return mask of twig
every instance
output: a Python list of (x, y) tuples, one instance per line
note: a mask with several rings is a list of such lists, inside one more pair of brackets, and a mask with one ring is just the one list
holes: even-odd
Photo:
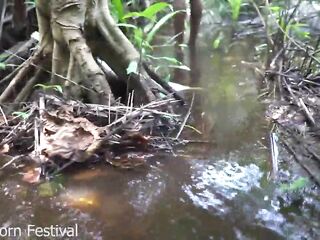
[(20, 159), (24, 157), (24, 155), (20, 155), (15, 157), (14, 157), (8, 162), (1, 167), (0, 170), (2, 170), (10, 165), (15, 161)]
[(182, 104), (184, 104), (184, 100), (182, 96), (171, 87), (168, 83), (164, 81), (144, 62), (143, 65), (144, 68), (149, 76), (164, 89), (170, 93), (172, 93), (174, 97), (178, 100), (180, 100)]
[(6, 14), (7, 4), (7, 0), (2, 0), (0, 11), (1, 11), (0, 14), (0, 40), (2, 37), (2, 31), (4, 20)]
[(44, 137), (43, 126), (44, 122), (43, 118), (45, 109), (46, 108), (45, 104), (45, 100), (44, 96), (41, 96), (39, 99), (39, 124), (38, 128), (39, 144), (39, 149), (38, 155), (40, 159), (40, 162), (42, 162), (41, 155), (42, 150), (45, 148), (44, 143), (45, 135)]
[(288, 143), (286, 140), (282, 139), (281, 140), (287, 149), (293, 156), (295, 160), (300, 166), (302, 168), (306, 171), (317, 186), (320, 187), (320, 183), (316, 177), (314, 176), (313, 175), (310, 169), (308, 168), (303, 164), (302, 165), (302, 160), (300, 159), (299, 158), (295, 151), (293, 149)]
[(34, 87), (37, 82), (39, 82), (40, 77), (43, 72), (43, 70), (38, 68), (34, 76), (29, 80), (28, 80), (23, 88), (19, 93), (15, 99), (14, 102), (18, 103), (24, 101), (28, 98)]
[(2, 79), (0, 80), (0, 84), (2, 84), (6, 82), (11, 80), (22, 68), (25, 64), (25, 62), (24, 62), (21, 64), (10, 73)]
[(272, 169), (272, 173), (273, 177), (277, 177), (276, 176), (278, 172), (278, 160), (279, 152), (277, 144), (277, 137), (275, 133), (273, 132), (271, 133), (270, 134), (270, 145), (271, 151)]
[[(56, 74), (58, 73), (53, 73), (53, 72), (46, 69), (34, 63), (30, 63), (30, 65), (31, 65), (37, 69), (40, 69), (51, 75), (58, 77), (71, 83), (89, 92), (94, 92), (92, 93), (100, 94), (89, 88), (84, 86), (84, 85), (78, 83), (62, 75)], [(4, 51), (7, 52), (24, 61), (21, 65), (17, 66), (19, 67), (14, 70), (14, 71), (16, 74), (16, 70), (21, 70), (23, 66), (24, 66), (31, 57), (27, 59), (23, 59), (25, 58), (18, 56), (20, 55), (15, 55), (15, 54), (7, 50)], [(0, 81), (1, 84), (4, 80), (4, 79)], [(13, 73), (13, 72), (6, 77), (6, 78)], [(8, 80), (10, 79), (5, 79)], [(11, 77), (13, 77), (12, 75)]]
[(1, 106), (0, 107), (0, 111), (3, 116), (4, 120), (6, 125), (10, 125), (8, 123), (8, 121), (4, 112)]
[(310, 112), (306, 106), (301, 98), (298, 99), (294, 94), (291, 88), (288, 83), (284, 80), (284, 82), (292, 98), (295, 102), (298, 107), (302, 107), (302, 110), (303, 108), (305, 114), (308, 119), (312, 124), (313, 125), (315, 125), (315, 121)]
[(301, 105), (304, 110), (306, 114), (308, 119), (309, 119), (313, 126), (314, 124), (315, 126), (315, 121), (309, 110), (303, 101), (302, 98), (299, 98), (300, 105)]
[(177, 133), (176, 138), (177, 140), (180, 136), (180, 135), (182, 132), (191, 113), (191, 112), (193, 105), (195, 96), (194, 92), (193, 94), (190, 106), (186, 115), (183, 121), (178, 133)]
[(161, 131), (161, 135), (166, 143), (166, 144), (168, 147), (168, 148), (174, 157), (176, 157), (177, 156), (174, 151), (172, 146), (170, 144), (168, 140), (163, 134)]
[[(275, 21), (277, 25), (277, 26), (284, 35), (287, 38), (297, 47), (301, 50), (305, 52), (307, 52), (307, 50), (298, 43), (297, 43), (295, 39), (294, 39), (290, 36), (288, 34), (280, 25), (278, 21)], [(311, 58), (316, 62), (320, 64), (320, 60), (319, 60), (312, 55), (308, 54), (310, 58)], [(266, 0), (266, 5), (268, 9), (270, 9), (268, 0)], [(269, 10), (270, 14), (272, 12)]]
[(268, 39), (268, 42), (272, 45), (274, 45), (274, 43), (270, 35), (269, 34), (268, 26), (267, 23), (261, 13), (258, 6), (257, 5), (254, 0), (251, 0), (252, 3), (256, 11), (259, 16), (259, 17), (261, 20), (265, 30), (267, 39)]

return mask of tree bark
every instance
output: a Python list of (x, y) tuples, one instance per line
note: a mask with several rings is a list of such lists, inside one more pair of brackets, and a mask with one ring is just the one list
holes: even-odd
[[(147, 102), (155, 100), (159, 92), (167, 92), (149, 76), (141, 61), (139, 53), (116, 24), (109, 11), (108, 0), (36, 0), (36, 6), (40, 37), (40, 46), (42, 57), (50, 58), (52, 63), (51, 84), (58, 84), (64, 87), (66, 96), (78, 97), (85, 95), (89, 98), (91, 102), (103, 104), (108, 104), (114, 100), (113, 92), (103, 71), (97, 62), (97, 57), (105, 61), (116, 75), (118, 79), (126, 83), (128, 93), (134, 90), (137, 103)], [(140, 67), (139, 72), (127, 74), (127, 68), (133, 61), (140, 62)], [(0, 96), (0, 102), (8, 101), (12, 89), (7, 89)], [(82, 89), (87, 89), (85, 94)], [(114, 76), (112, 79), (114, 85)]]

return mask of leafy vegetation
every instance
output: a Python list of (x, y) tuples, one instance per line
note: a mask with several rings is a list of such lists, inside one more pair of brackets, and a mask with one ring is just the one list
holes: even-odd
[(60, 85), (49, 85), (41, 84), (37, 84), (33, 87), (38, 87), (46, 91), (47, 90), (54, 90), (62, 94), (63, 92), (62, 86)]
[(291, 183), (285, 184), (281, 184), (280, 189), (284, 192), (291, 192), (300, 190), (308, 185), (309, 182), (307, 178), (303, 177), (301, 177), (295, 180)]
[[(140, 51), (141, 55), (141, 60), (146, 60), (151, 62), (155, 62), (156, 67), (157, 65), (156, 72), (162, 67), (166, 66), (165, 69), (170, 68), (178, 68), (186, 70), (190, 70), (189, 68), (175, 58), (173, 57), (158, 57), (154, 56), (153, 49), (153, 41), (156, 35), (169, 21), (173, 19), (176, 14), (181, 11), (173, 11), (171, 5), (165, 2), (157, 2), (152, 4), (145, 9), (138, 11), (126, 12), (127, 8), (121, 0), (113, 0), (113, 14), (118, 21), (118, 26), (126, 28), (130, 38), (135, 45)], [(138, 62), (133, 62), (128, 66), (127, 73), (136, 73), (139, 71)], [(134, 22), (139, 19), (143, 19), (147, 21), (142, 25), (134, 24)], [(169, 70), (165, 73), (169, 75)], [(162, 16), (158, 15), (163, 12)]]
[(232, 18), (235, 22), (238, 18), (240, 13), (240, 9), (242, 2), (242, 0), (228, 0), (228, 2), (229, 2), (232, 14)]

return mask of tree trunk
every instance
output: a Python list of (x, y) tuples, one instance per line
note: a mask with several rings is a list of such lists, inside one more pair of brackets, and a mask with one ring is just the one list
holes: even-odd
[[(126, 93), (135, 90), (136, 102), (138, 103), (151, 101), (158, 97), (160, 92), (167, 94), (169, 89), (165, 83), (161, 81), (157, 83), (150, 77), (141, 62), (139, 53), (118, 27), (111, 16), (107, 0), (36, 0), (36, 6), (40, 38), (40, 44), (38, 52), (33, 55), (41, 58), (51, 59), (51, 84), (58, 84), (63, 86), (66, 97), (80, 98), (84, 95), (90, 98), (91, 102), (103, 104), (108, 104), (115, 99), (105, 74), (97, 62), (97, 57), (106, 62), (117, 76), (117, 79), (126, 83), (127, 87)], [(24, 75), (18, 73), (15, 79), (15, 83), (10, 86), (5, 90), (6, 94), (0, 94), (0, 102), (9, 101), (16, 90), (15, 88), (18, 83), (25, 80)], [(130, 63), (135, 62), (140, 62), (140, 66), (139, 72), (135, 73), (127, 74), (127, 69)], [(159, 85), (165, 86), (164, 88)]]

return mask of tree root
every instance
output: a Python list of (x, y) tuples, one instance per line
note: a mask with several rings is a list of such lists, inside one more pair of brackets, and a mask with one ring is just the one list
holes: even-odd
[[(117, 26), (110, 13), (107, 0), (99, 0), (95, 1), (87, 0), (68, 0), (64, 1), (56, 0), (38, 0), (36, 5), (40, 37), (40, 49), (27, 61), (0, 96), (0, 103), (8, 101), (12, 98), (17, 85), (21, 83), (31, 69), (43, 59), (52, 62), (51, 84), (63, 85), (65, 97), (82, 98), (89, 99), (92, 103), (107, 104), (114, 101), (114, 91), (110, 85), (116, 86), (122, 82), (126, 85), (126, 96), (118, 96), (125, 100), (129, 93), (134, 91), (134, 100), (135, 104), (147, 103), (155, 100), (160, 97), (160, 92), (166, 95), (171, 94), (178, 99), (183, 100), (170, 86), (163, 81), (145, 64), (140, 63), (139, 72), (128, 74), (127, 69), (132, 62), (141, 62), (140, 54)], [(26, 99), (26, 93), (30, 92), (32, 84), (36, 82), (38, 77), (34, 77), (16, 98), (16, 100)], [(97, 57), (107, 64), (112, 71), (107, 71), (98, 64)], [(86, 93), (81, 89), (90, 89)]]
[(33, 91), (35, 85), (39, 83), (45, 76), (47, 74), (44, 69), (46, 68), (41, 66), (45, 64), (42, 64), (39, 69), (37, 69), (35, 74), (34, 75), (26, 84), (16, 97), (14, 102), (17, 103), (26, 101)]
[(42, 49), (38, 49), (34, 54), (34, 55), (27, 60), (24, 65), (14, 78), (13, 78), (8, 86), (3, 92), (0, 96), (0, 103), (3, 103), (9, 100), (10, 96), (15, 92), (16, 88), (16, 87), (20, 82), (24, 80), (26, 75), (33, 69), (33, 66), (38, 64), (41, 60), (42, 53)]

